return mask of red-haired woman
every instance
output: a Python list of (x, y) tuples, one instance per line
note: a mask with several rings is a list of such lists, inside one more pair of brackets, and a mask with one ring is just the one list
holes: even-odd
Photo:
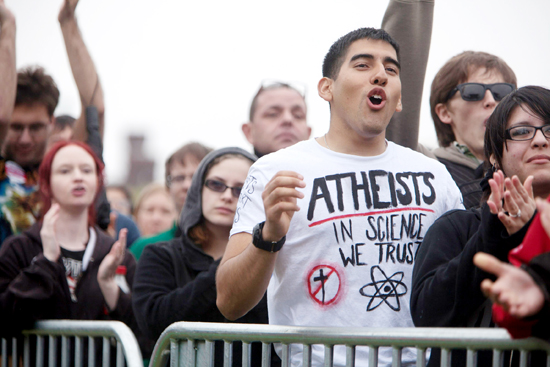
[(74, 141), (63, 141), (53, 146), (45, 156), (39, 170), (39, 185), (43, 202), (42, 219), (22, 234), (7, 239), (0, 249), (0, 316), (3, 332), (9, 328), (10, 332), (32, 327), (35, 320), (48, 319), (118, 320), (131, 324), (133, 319), (129, 289), (122, 290), (115, 280), (115, 273), (120, 264), (127, 268), (127, 283), (132, 284), (136, 264), (131, 254), (125, 253), (126, 231), (121, 231), (118, 241), (114, 242), (112, 238), (95, 227), (94, 200), (103, 185), (103, 164), (86, 144)]

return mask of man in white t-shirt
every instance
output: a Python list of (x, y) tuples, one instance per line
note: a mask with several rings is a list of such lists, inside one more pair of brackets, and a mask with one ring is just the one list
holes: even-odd
[[(421, 154), (387, 141), (385, 137), (386, 128), (394, 112), (401, 110), (401, 90), (398, 45), (384, 30), (364, 28), (349, 33), (333, 44), (325, 58), (322, 78), (318, 85), (319, 95), (330, 104), (331, 119), (328, 133), (316, 139), (302, 142), (259, 159), (251, 168), (240, 197), (229, 242), (217, 273), (218, 307), (227, 318), (236, 319), (249, 311), (267, 291), (270, 324), (305, 326), (413, 327), (409, 307), (412, 270), (417, 250), (426, 232), (435, 219), (450, 209), (462, 208), (460, 192), (442, 164)], [(333, 365), (345, 365), (345, 347), (335, 347)], [(379, 365), (391, 365), (391, 348), (380, 348)], [(324, 350), (314, 345), (312, 352), (313, 366), (322, 365)], [(415, 364), (415, 350), (404, 349), (402, 355), (403, 365)], [(366, 365), (368, 354), (367, 348), (356, 348), (357, 365)], [(302, 350), (294, 346), (291, 350), (291, 365), (301, 365)]]

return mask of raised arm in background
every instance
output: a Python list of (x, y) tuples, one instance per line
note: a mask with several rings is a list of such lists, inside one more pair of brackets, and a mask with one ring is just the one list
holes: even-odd
[(17, 85), (17, 77), (15, 57), (15, 36), (16, 30), (15, 17), (5, 5), (4, 0), (0, 0), (0, 147), (6, 136), (8, 124), (10, 121), (15, 102), (16, 89)]
[(80, 116), (75, 123), (74, 138), (83, 141), (87, 141), (88, 137), (88, 132), (86, 124), (86, 107), (93, 106), (97, 109), (100, 135), (103, 137), (104, 125), (104, 99), (103, 92), (96, 69), (80, 32), (75, 15), (75, 9), (79, 0), (65, 0), (58, 16), (71, 68), (80, 96), (82, 107), (82, 111)]
[(385, 30), (397, 41), (400, 46), (401, 79), (402, 89), (402, 100), (403, 110), (394, 114), (386, 131), (386, 139), (406, 147), (417, 150), (419, 133), (421, 101), (430, 47), (432, 31), (434, 0), (415, 0), (411, 1), (391, 0), (388, 5), (381, 27)]

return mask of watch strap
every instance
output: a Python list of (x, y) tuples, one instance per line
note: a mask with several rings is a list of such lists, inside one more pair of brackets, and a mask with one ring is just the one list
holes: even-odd
[(265, 224), (265, 221), (257, 224), (256, 225), (253, 230), (253, 237), (252, 242), (254, 246), (262, 250), (273, 253), (274, 252), (278, 252), (283, 246), (286, 240), (286, 236), (284, 236), (278, 241), (267, 241), (263, 239), (263, 228)]

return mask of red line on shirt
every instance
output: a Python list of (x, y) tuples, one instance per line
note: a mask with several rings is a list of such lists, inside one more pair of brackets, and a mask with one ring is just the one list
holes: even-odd
[(317, 226), (326, 222), (335, 220), (348, 218), (353, 217), (357, 217), (382, 214), (397, 212), (406, 211), (422, 211), (434, 213), (435, 211), (431, 209), (428, 209), (420, 207), (413, 207), (411, 208), (400, 208), (377, 211), (373, 211), (364, 213), (359, 213), (337, 216), (321, 220), (310, 224), (309, 227)]

